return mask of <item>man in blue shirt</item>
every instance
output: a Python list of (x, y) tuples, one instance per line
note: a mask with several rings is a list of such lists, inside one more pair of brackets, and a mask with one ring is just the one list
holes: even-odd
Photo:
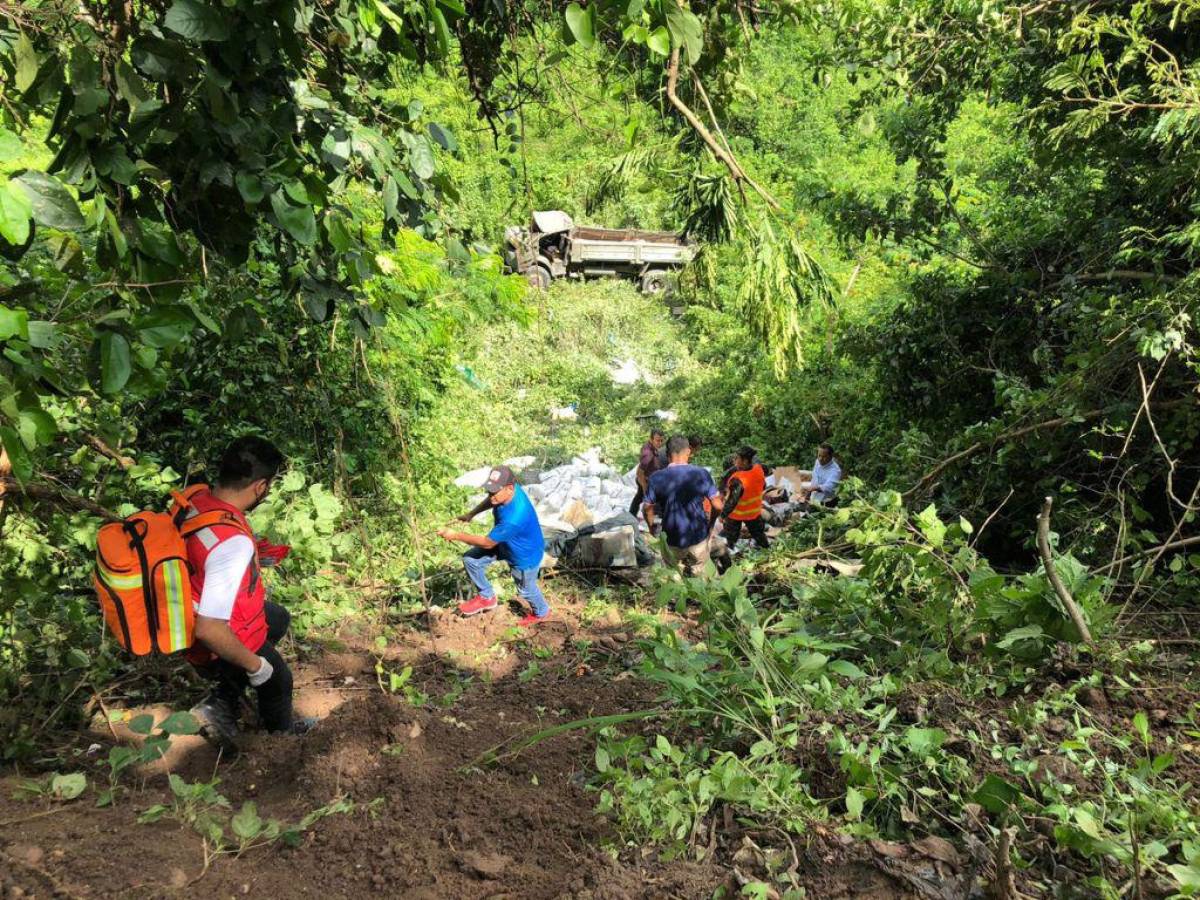
[(670, 462), (667, 467), (656, 472), (648, 478), (644, 509), (646, 523), (653, 530), (656, 520), (660, 518), (667, 545), (663, 560), (669, 565), (682, 565), (684, 574), (690, 577), (700, 573), (710, 558), (710, 519), (704, 503), (707, 499), (713, 509), (719, 511), (724, 507), (721, 495), (707, 470), (690, 464), (691, 448), (687, 437), (678, 435), (671, 438), (666, 445)]
[(467, 523), (489, 507), (493, 512), (494, 526), (486, 536), (450, 530), (447, 526), (438, 530), (438, 535), (448, 540), (465, 543), (472, 546), (463, 557), (464, 568), (477, 591), (476, 596), (459, 606), (461, 615), (470, 616), (494, 609), (497, 605), (495, 590), (486, 576), (486, 568), (501, 559), (508, 563), (520, 595), (530, 605), (532, 612), (520, 620), (519, 626), (532, 626), (546, 619), (549, 614), (549, 607), (539, 587), (538, 578), (545, 547), (543, 536), (536, 511), (524, 490), (516, 483), (512, 470), (506, 466), (496, 466), (490, 472), (484, 487), (487, 497), (475, 508), (457, 519)]
[(842, 477), (842, 470), (835, 458), (832, 446), (828, 443), (820, 443), (811, 476), (811, 480), (801, 483), (799, 491), (805, 502), (827, 503), (834, 498)]

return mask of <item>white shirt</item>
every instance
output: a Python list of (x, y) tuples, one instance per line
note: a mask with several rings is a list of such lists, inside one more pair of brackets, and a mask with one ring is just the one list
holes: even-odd
[(235, 601), (247, 569), (254, 557), (255, 546), (249, 537), (239, 534), (226, 539), (210, 552), (205, 561), (204, 581), (201, 596), (196, 608), (197, 615), (227, 621), (231, 619)]
[(842, 470), (836, 460), (831, 458), (829, 464), (822, 464), (818, 458), (814, 463), (812, 474), (812, 482), (816, 489), (812, 497), (818, 500), (824, 500), (830, 498), (835, 493), (842, 477)]

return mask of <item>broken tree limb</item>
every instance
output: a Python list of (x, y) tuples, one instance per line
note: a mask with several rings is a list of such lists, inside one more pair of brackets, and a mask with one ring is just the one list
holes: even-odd
[[(1117, 412), (1120, 406), (1101, 408), (1066, 416), (1061, 416), (1002, 432), (991, 439), (977, 441), (966, 448), (942, 460), (935, 465), (911, 488), (901, 495), (906, 500), (918, 496), (931, 487), (945, 470), (955, 464), (973, 456), (986, 449), (1001, 443), (1016, 440), (1032, 433), (1090, 421)], [(1187, 397), (1156, 402), (1149, 404), (1154, 408), (1170, 408), (1196, 402), (1195, 398)]]
[(1050, 515), (1054, 499), (1047, 495), (1038, 519), (1037, 536), (1038, 548), (1046, 575), (1057, 595), (1067, 611), (1083, 642), (1091, 646), (1093, 641), (1090, 631), (1080, 609), (1059, 575), (1054, 564), (1049, 538)]
[(1200, 544), (1200, 536), (1192, 536), (1185, 538), (1168, 542), (1148, 549), (1124, 556), (1093, 571), (1097, 574), (1104, 573), (1131, 561), (1164, 552), (1194, 545)]
[(0, 498), (23, 496), (36, 500), (46, 501), (80, 511), (85, 511), (109, 521), (121, 521), (120, 517), (110, 510), (68, 489), (38, 482), (28, 482), (22, 483), (11, 477), (0, 477)]
[(718, 140), (691, 108), (684, 103), (677, 94), (680, 60), (680, 49), (675, 47), (669, 59), (666, 92), (669, 101), (701, 138), (710, 151), (728, 170), (740, 190), (743, 184), (749, 187), (762, 198), (772, 210), (777, 211), (782, 208), (778, 201), (760, 185), (748, 176), (738, 161)]
[(87, 438), (88, 444), (101, 455), (118, 463), (122, 468), (127, 470), (133, 466), (135, 462), (133, 458), (123, 455), (119, 451), (114, 449), (98, 436), (88, 434)]

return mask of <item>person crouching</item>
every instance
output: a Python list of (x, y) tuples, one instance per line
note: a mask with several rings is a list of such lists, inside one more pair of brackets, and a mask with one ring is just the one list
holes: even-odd
[(484, 486), (486, 496), (475, 508), (457, 519), (467, 523), (487, 509), (492, 509), (494, 524), (488, 535), (477, 535), (444, 527), (436, 532), (442, 538), (472, 546), (463, 556), (464, 567), (477, 592), (471, 600), (459, 605), (459, 612), (466, 617), (496, 609), (496, 592), (486, 575), (487, 568), (501, 559), (508, 564), (520, 596), (529, 604), (531, 611), (517, 623), (525, 628), (545, 621), (550, 611), (538, 582), (545, 544), (536, 510), (509, 467), (501, 465), (492, 469)]

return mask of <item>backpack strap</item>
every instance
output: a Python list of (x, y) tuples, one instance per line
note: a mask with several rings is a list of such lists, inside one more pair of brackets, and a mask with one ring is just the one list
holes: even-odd
[(179, 526), (180, 534), (186, 538), (205, 528), (217, 525), (222, 525), (234, 527), (252, 540), (254, 539), (253, 533), (249, 528), (240, 518), (225, 510), (213, 510), (208, 512), (198, 514), (190, 518), (185, 518)]

